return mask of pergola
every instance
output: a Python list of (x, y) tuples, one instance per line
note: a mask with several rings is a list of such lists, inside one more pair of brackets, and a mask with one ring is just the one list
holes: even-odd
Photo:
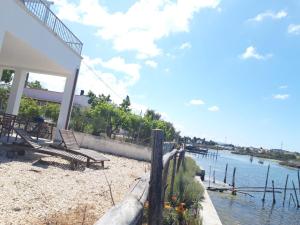
[(63, 98), (61, 104), (57, 127), (66, 129), (68, 125), (73, 99), (82, 57), (81, 58), (82, 43), (56, 16), (49, 8), (48, 2), (40, 0), (1, 0), (0, 5), (0, 76), (4, 69), (10, 69), (15, 71), (14, 77), (11, 88), (6, 113), (17, 115), (18, 113), (27, 73), (33, 72), (43, 75), (43, 74), (66, 77)]

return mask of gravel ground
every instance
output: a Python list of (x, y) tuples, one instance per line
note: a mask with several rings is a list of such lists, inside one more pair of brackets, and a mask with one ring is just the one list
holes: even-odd
[[(82, 168), (76, 171), (71, 170), (67, 161), (58, 158), (29, 153), (24, 156), (19, 156), (13, 160), (9, 160), (4, 156), (4, 152), (0, 150), (0, 224), (10, 225), (39, 224), (92, 224), (106, 212), (112, 205), (110, 194), (105, 175), (111, 184), (113, 196), (115, 203), (120, 202), (129, 189), (130, 185), (148, 169), (149, 164), (129, 159), (108, 155), (103, 155), (111, 160), (105, 163), (106, 169), (95, 168), (87, 169)], [(87, 216), (80, 216), (80, 220), (84, 217), (85, 222), (72, 221), (68, 215), (78, 216), (80, 211)], [(66, 221), (62, 222), (63, 216)]]

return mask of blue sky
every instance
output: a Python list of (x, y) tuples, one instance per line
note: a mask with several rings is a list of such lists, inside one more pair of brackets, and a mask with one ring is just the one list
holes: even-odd
[[(129, 94), (133, 103), (133, 108), (138, 111), (150, 108), (156, 110), (175, 125), (183, 134), (202, 137), (235, 144), (279, 149), (282, 141), (285, 149), (300, 151), (300, 91), (298, 87), (300, 82), (299, 54), (300, 50), (300, 0), (267, 0), (263, 1), (243, 0), (180, 0), (176, 1), (158, 0), (123, 1), (93, 0), (56, 0), (53, 9), (58, 15), (84, 43), (83, 60), (77, 91), (91, 89), (97, 93), (111, 94), (116, 102), (120, 102), (121, 98)], [(53, 90), (62, 90), (64, 81), (51, 77), (44, 84)], [(101, 81), (109, 85), (113, 92)]]

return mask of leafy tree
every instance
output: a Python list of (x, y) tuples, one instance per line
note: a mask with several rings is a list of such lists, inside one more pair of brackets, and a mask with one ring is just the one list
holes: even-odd
[(131, 104), (129, 96), (127, 95), (125, 99), (124, 98), (121, 104), (120, 103), (120, 107), (123, 111), (127, 112), (130, 112), (131, 111), (130, 106)]
[(0, 88), (0, 111), (5, 111), (5, 110), (7, 106), (8, 95), (9, 93), (9, 89), (5, 88)]
[(43, 88), (40, 82), (41, 81), (36, 80), (32, 82), (29, 82), (27, 83), (27, 87), (35, 89), (46, 90), (48, 89)]
[(3, 70), (3, 72), (2, 76), (1, 81), (4, 81), (4, 83), (10, 83), (12, 81), (14, 72), (13, 70)]
[(44, 106), (42, 106), (42, 109), (44, 112), (45, 117), (47, 117), (53, 120), (53, 122), (57, 122), (59, 116), (60, 106), (59, 104), (52, 103), (48, 103)]
[(89, 98), (88, 103), (91, 104), (92, 108), (94, 108), (98, 103), (105, 102), (110, 103), (112, 102), (110, 96), (110, 95), (105, 96), (104, 94), (98, 95), (98, 97), (91, 91), (88, 92), (88, 96)]
[(158, 113), (157, 113), (153, 110), (148, 109), (145, 114), (145, 117), (149, 118), (151, 120), (159, 120), (161, 119), (161, 115)]
[(19, 116), (20, 116), (27, 119), (32, 119), (35, 117), (40, 116), (43, 114), (43, 110), (42, 109), (37, 103), (37, 101), (30, 98), (22, 98), (21, 100), (19, 112)]

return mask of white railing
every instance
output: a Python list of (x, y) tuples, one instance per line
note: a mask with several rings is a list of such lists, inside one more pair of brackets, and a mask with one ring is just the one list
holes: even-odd
[(49, 28), (58, 36), (71, 48), (77, 53), (80, 55), (82, 50), (83, 44), (69, 29), (56, 15), (52, 12), (47, 4), (47, 1), (41, 0), (20, 0), (26, 7), (29, 11)]

